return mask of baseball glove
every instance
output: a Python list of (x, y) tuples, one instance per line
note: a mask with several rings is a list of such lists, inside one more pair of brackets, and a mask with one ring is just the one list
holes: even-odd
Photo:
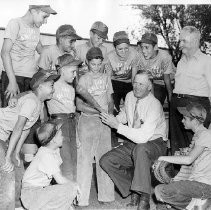
[(168, 162), (164, 161), (157, 161), (159, 160), (155, 161), (152, 167), (153, 172), (156, 179), (161, 183), (166, 183), (164, 184), (170, 183), (170, 182), (174, 176), (175, 175), (174, 173), (174, 169), (172, 164)]

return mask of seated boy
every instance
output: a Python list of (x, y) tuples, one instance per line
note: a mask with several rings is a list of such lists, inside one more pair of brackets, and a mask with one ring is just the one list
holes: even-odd
[[(62, 123), (57, 121), (49, 121), (42, 124), (37, 130), (37, 137), (39, 142), (41, 146), (33, 160), (27, 169), (24, 175), (22, 182), (21, 199), (23, 203), (24, 207), (30, 210), (45, 210), (49, 209), (68, 210), (73, 209), (71, 206), (79, 190), (77, 184), (71, 181), (66, 178), (61, 174), (60, 165), (62, 164), (62, 160), (60, 154), (60, 148), (63, 142), (63, 138), (61, 128)], [(53, 177), (57, 184), (54, 185), (50, 185)]]
[(192, 103), (185, 107), (179, 107), (178, 109), (181, 114), (183, 114), (183, 119), (182, 121), (186, 129), (191, 129), (194, 133), (192, 144), (194, 145), (191, 149), (187, 155), (169, 156), (163, 156), (159, 157), (158, 161), (166, 161), (174, 164), (189, 165), (193, 164), (190, 175), (186, 180), (178, 181), (174, 181), (167, 184), (158, 185), (155, 189), (155, 193), (158, 200), (169, 204), (177, 209), (185, 209), (190, 202), (192, 198), (208, 199), (211, 195), (211, 149), (211, 131), (207, 129), (203, 126), (203, 122), (205, 121), (207, 113), (203, 106), (197, 103)]

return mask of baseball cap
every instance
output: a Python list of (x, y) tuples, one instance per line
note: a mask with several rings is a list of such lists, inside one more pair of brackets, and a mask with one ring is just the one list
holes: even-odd
[(86, 59), (89, 61), (95, 58), (99, 58), (103, 59), (103, 55), (101, 49), (97, 47), (93, 47), (89, 49), (86, 55)]
[(188, 117), (195, 118), (199, 121), (203, 123), (205, 121), (207, 113), (206, 110), (201, 104), (197, 103), (194, 102), (189, 104), (185, 107), (178, 107), (178, 111), (183, 115)]
[(116, 46), (122, 43), (125, 43), (130, 44), (129, 38), (127, 33), (124, 31), (119, 31), (115, 33), (113, 37), (113, 42), (114, 46)]
[(64, 24), (66, 25), (63, 25), (59, 26), (59, 27), (56, 32), (56, 37), (68, 36), (72, 38), (72, 39), (79, 40), (83, 38), (77, 35), (75, 30), (72, 25)]
[(56, 74), (56, 72), (51, 70), (45, 70), (41, 69), (36, 73), (34, 74), (30, 82), (30, 86), (32, 90), (36, 88), (41, 84), (45, 82), (53, 80), (54, 81), (58, 79), (59, 79), (60, 75)]
[(36, 133), (38, 140), (41, 145), (41, 146), (45, 146), (55, 137), (57, 132), (61, 127), (63, 125), (64, 121), (60, 119), (61, 120), (50, 120), (43, 123), (37, 128)]
[(58, 57), (58, 63), (57, 70), (58, 70), (65, 66), (77, 66), (81, 64), (83, 62), (80, 60), (76, 59), (70, 54), (65, 54), (63, 55)]
[(29, 9), (39, 9), (44, 12), (48, 14), (56, 15), (58, 13), (49, 6), (51, 5), (29, 5)]
[(97, 21), (92, 24), (94, 25), (92, 25), (90, 30), (98, 35), (102, 38), (104, 39), (108, 39), (108, 35), (107, 37), (108, 32), (108, 28), (104, 23), (100, 21)]
[(159, 42), (158, 41), (157, 36), (153, 33), (145, 33), (144, 35), (143, 33), (141, 40), (136, 43), (138, 44), (145, 43), (155, 45)]

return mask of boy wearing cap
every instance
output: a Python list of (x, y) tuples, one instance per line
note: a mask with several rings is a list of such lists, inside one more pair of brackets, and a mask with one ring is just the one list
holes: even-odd
[(171, 100), (172, 92), (171, 77), (169, 76), (173, 74), (174, 66), (172, 62), (172, 59), (170, 55), (167, 51), (162, 50), (158, 48), (158, 40), (156, 35), (152, 33), (145, 33), (142, 37), (140, 41), (136, 44), (140, 47), (142, 54), (140, 54), (137, 66), (133, 69), (132, 76), (133, 79), (138, 70), (143, 70), (148, 72), (150, 76), (153, 81), (153, 89), (155, 97), (160, 101), (163, 106), (165, 100), (167, 95), (169, 101)]
[(35, 53), (36, 50), (39, 54), (42, 49), (42, 45), (40, 41), (40, 33), (39, 29), (42, 25), (47, 23), (47, 20), (50, 14), (58, 14), (48, 5), (30, 5), (29, 9), (25, 15), (21, 17), (10, 20), (5, 30), (4, 40), (2, 48), (1, 53), (4, 69), (2, 73), (2, 92), (1, 96), (2, 102), (3, 107), (7, 106), (7, 102), (9, 98), (15, 96), (17, 93), (27, 91), (29, 90), (29, 83), (33, 75), (37, 70), (36, 66)]
[[(111, 131), (109, 127), (101, 122), (101, 120), (99, 116), (99, 112), (87, 105), (85, 101), (78, 97), (76, 101), (77, 108), (81, 113), (78, 123), (78, 132), (79, 140), (81, 145), (78, 150), (77, 178), (77, 181), (81, 190), (81, 195), (78, 201), (79, 206), (89, 206), (89, 199), (91, 184), (93, 170), (92, 165), (94, 158), (96, 162), (97, 179), (98, 187), (98, 199), (101, 203), (114, 201), (114, 187), (113, 183), (107, 174), (100, 168), (99, 164), (99, 160), (103, 154), (111, 150)], [(96, 100), (102, 107), (105, 110), (110, 113), (114, 112), (113, 111), (113, 105), (111, 95), (113, 92), (111, 81), (109, 76), (101, 72), (100, 71), (102, 63), (103, 57), (102, 51), (96, 47), (92, 47), (87, 53), (86, 57), (88, 64), (89, 71), (79, 79), (79, 85), (87, 89), (88, 91)]]
[(205, 199), (210, 198), (211, 192), (211, 164), (210, 166), (211, 158), (211, 131), (204, 127), (203, 124), (206, 118), (207, 113), (204, 107), (197, 103), (191, 103), (185, 107), (179, 107), (178, 110), (183, 116), (182, 122), (186, 129), (190, 129), (194, 132), (193, 141), (194, 146), (193, 146), (191, 151), (187, 155), (171, 156), (163, 156), (159, 157), (158, 161), (165, 161), (176, 164), (187, 165), (192, 165), (191, 174), (187, 180), (179, 181), (174, 181), (168, 184), (159, 185), (155, 188), (155, 192), (157, 199), (169, 204), (178, 209), (184, 209), (190, 202), (192, 198), (196, 198)]
[[(79, 76), (85, 74), (88, 70), (88, 68), (86, 64), (86, 55), (88, 51), (91, 47), (98, 47), (101, 49), (104, 59), (104, 63), (107, 58), (107, 49), (104, 45), (103, 47), (103, 43), (107, 38), (108, 40), (108, 28), (104, 23), (100, 21), (95, 21), (91, 27), (90, 32), (90, 37), (89, 41), (83, 44), (76, 46), (77, 54), (78, 58), (83, 61), (83, 67), (79, 69)], [(104, 68), (104, 66), (103, 65), (102, 68), (102, 72)]]
[[(41, 146), (32, 162), (25, 172), (22, 183), (21, 197), (24, 207), (31, 210), (44, 209), (72, 210), (75, 209), (71, 206), (78, 193), (79, 189), (76, 183), (69, 180), (62, 175), (60, 168), (62, 161), (60, 154), (60, 148), (63, 144), (64, 137), (62, 133), (61, 127), (61, 123), (56, 123), (56, 121), (50, 121), (42, 124), (37, 130), (37, 134), (38, 140)], [(58, 184), (49, 185), (53, 178)]]
[(132, 91), (132, 84), (131, 80), (132, 72), (132, 67), (136, 65), (135, 64), (137, 60), (137, 56), (138, 54), (136, 50), (130, 47), (130, 43), (129, 38), (126, 32), (124, 31), (119, 31), (114, 34), (113, 39), (114, 50), (108, 53), (108, 62), (106, 63), (105, 70), (107, 74), (111, 76), (113, 89), (114, 89), (114, 95), (113, 93), (115, 107), (117, 112), (121, 111), (119, 106), (121, 99), (125, 100), (125, 97), (128, 92)]
[(78, 65), (82, 62), (75, 59), (72, 55), (68, 54), (64, 54), (58, 58), (58, 62), (59, 66), (58, 70), (61, 76), (54, 84), (54, 88), (55, 90), (52, 99), (47, 102), (48, 111), (51, 119), (63, 119), (64, 123), (61, 129), (64, 137), (63, 145), (61, 149), (61, 155), (63, 162), (61, 166), (61, 170), (64, 176), (70, 180), (75, 180), (76, 178), (77, 151), (76, 140), (76, 122), (75, 113), (76, 109), (75, 104), (75, 90), (72, 84), (78, 69)]
[[(59, 76), (46, 71), (44, 72), (40, 71), (35, 74), (34, 75), (30, 83), (32, 91), (22, 95), (17, 101), (17, 105), (13, 107), (0, 108), (0, 154), (1, 158), (0, 159), (1, 175), (5, 175), (5, 179), (0, 179), (2, 189), (4, 189), (4, 185), (8, 185), (10, 183), (9, 178), (10, 174), (7, 174), (13, 171), (14, 166), (12, 160), (13, 155), (20, 165), (20, 160), (19, 153), (23, 143), (28, 135), (31, 127), (32, 127), (39, 117), (43, 102), (48, 99), (52, 97), (54, 90), (53, 86), (54, 80), (56, 80)], [(16, 196), (19, 197), (19, 187), (21, 175), (16, 173)], [(3, 206), (8, 204), (6, 199), (5, 201), (0, 200), (1, 206), (3, 209)], [(23, 170), (19, 168), (17, 172), (22, 174)], [(9, 197), (12, 201), (11, 192)], [(6, 148), (8, 144), (8, 150)]]
[(56, 44), (54, 45), (47, 46), (41, 53), (38, 62), (38, 66), (43, 69), (49, 69), (56, 70), (55, 65), (57, 65), (57, 59), (58, 57), (64, 55), (62, 54), (68, 53), (75, 57), (76, 57), (75, 43), (76, 41), (81, 39), (81, 37), (77, 35), (75, 30), (72, 25), (65, 24), (60, 26), (59, 27), (56, 32)]

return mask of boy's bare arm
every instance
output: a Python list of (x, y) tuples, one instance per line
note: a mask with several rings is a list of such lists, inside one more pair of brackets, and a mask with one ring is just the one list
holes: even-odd
[(104, 112), (106, 111), (102, 109), (102, 108), (98, 103), (88, 91), (80, 85), (78, 84), (77, 83), (76, 89), (76, 93), (83, 97), (91, 106), (100, 112)]
[(7, 74), (9, 81), (9, 83), (5, 92), (7, 98), (10, 97), (14, 96), (20, 92), (19, 89), (16, 79), (12, 64), (12, 61), (10, 53), (11, 50), (13, 45), (12, 41), (9, 39), (4, 39), (4, 40), (1, 52), (1, 56), (3, 63), (4, 68)]
[(30, 130), (31, 129), (26, 129), (28, 130), (23, 131), (21, 136), (16, 146), (15, 151), (15, 157), (18, 162), (18, 166), (20, 163), (20, 156), (19, 158), (20, 151), (22, 147), (22, 146), (26, 139), (29, 134)]
[(5, 171), (10, 172), (13, 170), (14, 166), (11, 160), (11, 156), (17, 143), (19, 140), (22, 134), (22, 132), (27, 120), (27, 118), (22, 116), (19, 116), (12, 133), (9, 142), (9, 144), (5, 159), (5, 165), (1, 168)]
[(91, 107), (82, 100), (81, 98), (77, 97), (76, 98), (76, 106), (77, 110), (88, 114), (99, 114), (99, 111)]
[(53, 177), (58, 184), (64, 184), (70, 182), (70, 180), (65, 177), (60, 173), (62, 172), (59, 172), (55, 174), (54, 173)]

